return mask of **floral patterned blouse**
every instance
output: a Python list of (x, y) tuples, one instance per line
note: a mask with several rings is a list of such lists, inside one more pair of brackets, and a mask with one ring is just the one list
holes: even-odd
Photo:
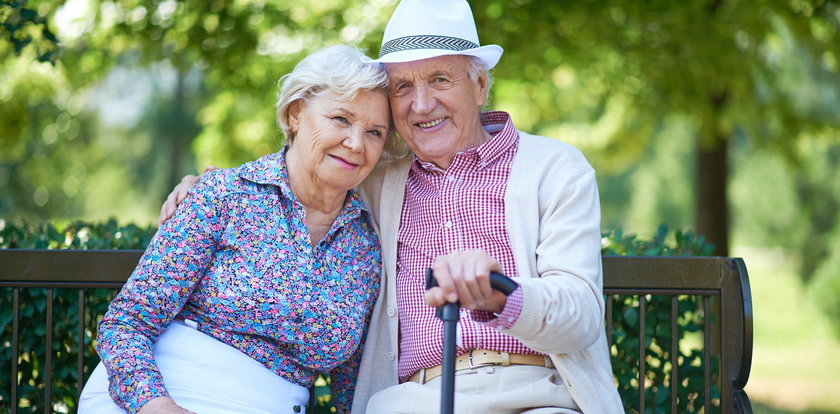
[(168, 395), (153, 356), (152, 344), (174, 319), (189, 319), (198, 323), (198, 330), (238, 349), (290, 382), (309, 388), (320, 372), (330, 372), (334, 403), (340, 413), (349, 409), (371, 309), (379, 289), (380, 259), (379, 241), (373, 230), (369, 214), (355, 190), (349, 191), (344, 207), (324, 239), (312, 247), (303, 207), (290, 191), (284, 159), (285, 150), (232, 169), (213, 170), (193, 188), (174, 216), (159, 229), (132, 275), (99, 324), (97, 350), (109, 372), (110, 394), (116, 403), (133, 413), (152, 398)]

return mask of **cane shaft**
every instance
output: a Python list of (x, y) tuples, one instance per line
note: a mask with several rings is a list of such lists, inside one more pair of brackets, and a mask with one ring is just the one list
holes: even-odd
[[(441, 399), (441, 414), (454, 414), (455, 368), (456, 356), (456, 341), (459, 306), (453, 302), (444, 306), (444, 324), (442, 380), (441, 387), (442, 392)], [(452, 313), (456, 314), (454, 318), (449, 317)]]

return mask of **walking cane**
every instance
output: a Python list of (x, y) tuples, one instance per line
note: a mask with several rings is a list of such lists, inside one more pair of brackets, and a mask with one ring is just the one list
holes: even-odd
[[(457, 301), (453, 303), (447, 303), (441, 307), (436, 308), (436, 316), (443, 321), (444, 326), (443, 341), (443, 353), (441, 395), (441, 414), (454, 414), (455, 371), (456, 351), (455, 343), (456, 339), (456, 328), (459, 317), (460, 305)], [(511, 279), (499, 273), (490, 272), (491, 287), (509, 296), (519, 285)], [(433, 270), (429, 268), (426, 273), (426, 290), (439, 286), (433, 274)]]

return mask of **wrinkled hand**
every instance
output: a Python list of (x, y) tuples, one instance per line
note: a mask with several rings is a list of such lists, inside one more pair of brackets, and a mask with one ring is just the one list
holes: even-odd
[(461, 306), (474, 310), (483, 310), (498, 313), (502, 312), (506, 303), (506, 296), (502, 293), (491, 288), (489, 275), (491, 271), (502, 272), (501, 266), (497, 261), (482, 250), (471, 250), (467, 251), (454, 251), (446, 255), (440, 256), (435, 259), (433, 266), (434, 275), (439, 286), (426, 291), (425, 298), (427, 304), (436, 307), (441, 306), (448, 302), (460, 302)]
[[(199, 182), (202, 176), (190, 175), (186, 175), (168, 196), (161, 208), (158, 223), (160, 226), (173, 216), (178, 206), (185, 198), (189, 190)], [(213, 165), (206, 167), (202, 175), (207, 173), (216, 169)]]
[(145, 404), (138, 410), (138, 414), (197, 414), (194, 412), (186, 409), (178, 405), (175, 401), (168, 397), (156, 397)]

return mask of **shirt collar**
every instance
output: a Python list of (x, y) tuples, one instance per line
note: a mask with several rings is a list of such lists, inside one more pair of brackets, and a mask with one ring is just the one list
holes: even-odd
[[(267, 185), (272, 185), (278, 187), (282, 196), (290, 200), (297, 201), (290, 188), (287, 167), (285, 161), (285, 156), (288, 146), (285, 146), (281, 151), (263, 156), (256, 160), (245, 164), (239, 167), (239, 176), (244, 179), (258, 184)], [(347, 212), (368, 211), (368, 209), (355, 189), (350, 189), (345, 200), (344, 210), (349, 210)]]
[[(455, 157), (468, 157), (476, 160), (478, 164), (478, 169), (484, 169), (513, 146), (515, 146), (518, 140), (518, 132), (513, 124), (511, 116), (507, 112), (501, 111), (489, 111), (480, 113), (480, 120), (483, 127), (491, 136), (489, 140), (476, 147), (458, 153)], [(444, 171), (432, 163), (421, 161), (415, 156), (415, 162), (423, 169), (430, 172), (440, 172)]]
[(288, 176), (285, 161), (285, 154), (287, 147), (284, 147), (281, 151), (263, 156), (254, 161), (246, 163), (239, 167), (239, 176), (244, 179), (258, 184), (271, 185), (277, 186), (289, 191)]

